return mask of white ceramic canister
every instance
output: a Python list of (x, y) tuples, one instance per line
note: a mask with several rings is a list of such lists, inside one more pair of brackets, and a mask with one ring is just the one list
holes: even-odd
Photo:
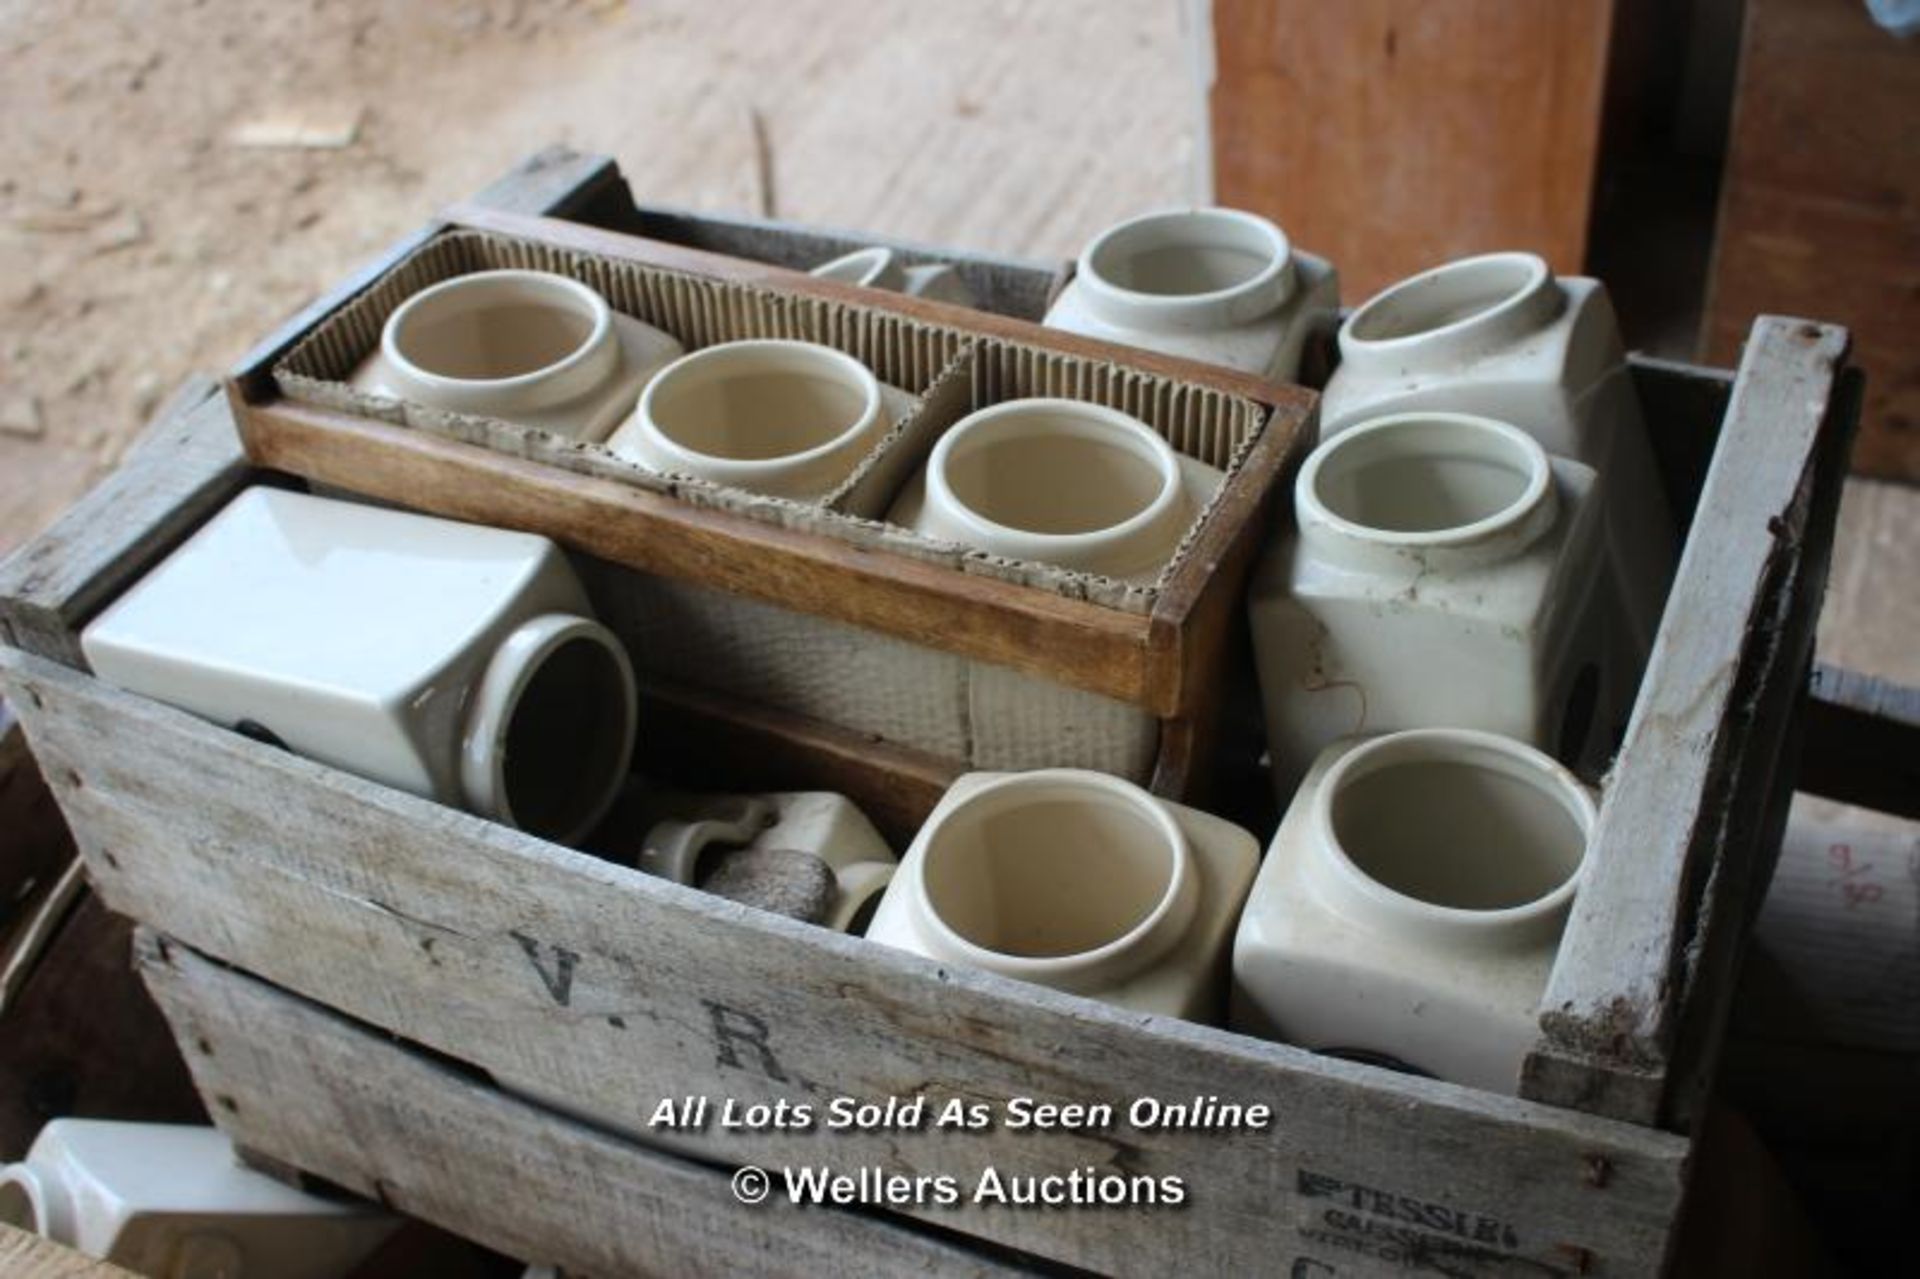
[(0, 1167), (0, 1221), (141, 1274), (176, 1279), (329, 1279), (350, 1274), (400, 1223), (366, 1205), (313, 1196), (241, 1165), (228, 1139), (211, 1127), (60, 1119), (45, 1124), (22, 1162)]
[(975, 297), (951, 264), (935, 262), (908, 266), (892, 248), (872, 246), (849, 252), (812, 268), (811, 275), (844, 283), (896, 292), (969, 308), (975, 305)]
[(1258, 859), (1258, 842), (1230, 822), (1157, 798), (1131, 783), (1099, 772), (1058, 769), (1012, 774), (977, 773), (962, 776), (940, 801), (903, 859), (865, 935), (898, 949), (1088, 996), (1135, 1010), (1210, 1022), (1218, 1016), (1227, 944)]
[(1596, 279), (1554, 277), (1543, 258), (1527, 253), (1495, 253), (1451, 262), (1395, 284), (1356, 309), (1339, 330), (1340, 361), (1320, 401), (1322, 440), (1378, 416), (1414, 411), (1452, 411), (1485, 415), (1526, 429), (1552, 454), (1576, 459), (1595, 470), (1615, 589), (1643, 654), (1651, 647), (1677, 556), (1675, 525), (1651, 449), (1614, 314), (1604, 287)]
[(834, 873), (834, 890), (822, 926), (838, 931), (863, 932), (871, 910), (895, 872), (898, 860), (865, 814), (847, 797), (829, 792), (779, 792), (735, 795), (665, 793), (649, 797), (645, 806), (649, 825), (637, 861), (641, 870), (693, 886), (703, 880), (702, 861), (717, 851), (756, 848), (792, 850), (818, 858)]
[(1516, 1093), (1522, 1064), (1537, 1037), (1539, 1009), (1596, 818), (1592, 796), (1571, 774), (1541, 752), (1496, 735), (1445, 728), (1338, 742), (1318, 758), (1283, 819), (1246, 904), (1233, 945), (1232, 1028), (1327, 1053), (1387, 1064), (1502, 1093)]
[(899, 292), (905, 289), (907, 281), (905, 269), (894, 250), (879, 245), (851, 251), (812, 268), (809, 275), (863, 287)]
[(887, 520), (934, 538), (959, 543), (998, 556), (1053, 565), (1145, 584), (1157, 578), (1224, 478), (1218, 469), (1179, 454), (1146, 424), (1113, 408), (1067, 399), (1035, 398), (1003, 402), (974, 412), (951, 427), (936, 444), (924, 469), (902, 490)]
[(688, 354), (661, 372), (645, 389), (632, 416), (607, 442), (611, 452), (659, 472), (686, 475), (758, 493), (805, 500), (823, 498), (847, 479), (878, 441), (915, 407), (916, 399), (903, 390), (882, 384), (860, 360), (828, 346), (791, 340), (756, 339), (717, 344)]
[(1336, 738), (1420, 727), (1454, 726), (1502, 733), (1551, 751), (1572, 765), (1599, 772), (1627, 715), (1639, 673), (1633, 645), (1615, 643), (1624, 625), (1604, 580), (1603, 532), (1588, 467), (1548, 455), (1532, 437), (1512, 425), (1461, 414), (1409, 413), (1375, 419), (1326, 440), (1312, 451), (1294, 480), (1294, 528), (1276, 541), (1257, 564), (1248, 591), (1248, 607), (1275, 783), (1283, 805), (1312, 760)]
[(559, 548), (545, 538), (265, 488), (244, 491), (86, 628), (81, 648), (98, 677), (365, 777), (570, 844), (586, 834), (606, 811), (626, 779), (637, 715), (634, 678), (624, 648), (593, 616), (582, 585)]
[(601, 440), (630, 412), (646, 381), (685, 350), (671, 335), (611, 309), (595, 290), (566, 276), (531, 270), (493, 270), (458, 276), (420, 290), (393, 311), (383, 329), (379, 347), (350, 378), (355, 389), (458, 413), (494, 417), (591, 443)]
[(1043, 323), (1054, 328), (1227, 367), (1280, 382), (1297, 379), (1304, 341), (1318, 328), (1331, 329), (1339, 308), (1337, 274), (1329, 262), (1293, 248), (1282, 229), (1256, 214), (1225, 208), (1197, 208), (1146, 214), (1112, 226), (1089, 243), (1077, 261), (1075, 274), (1050, 308)]

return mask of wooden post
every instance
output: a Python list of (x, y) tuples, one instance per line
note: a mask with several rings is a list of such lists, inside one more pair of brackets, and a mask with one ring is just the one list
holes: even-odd
[(1541, 252), (1562, 274), (1582, 270), (1600, 143), (1615, 0), (1514, 4), (1507, 0), (1214, 0), (1217, 75), (1211, 106), (1217, 200), (1275, 218), (1300, 247), (1330, 257), (1340, 266), (1344, 297), (1355, 302), (1404, 276), (1454, 257), (1504, 248)]

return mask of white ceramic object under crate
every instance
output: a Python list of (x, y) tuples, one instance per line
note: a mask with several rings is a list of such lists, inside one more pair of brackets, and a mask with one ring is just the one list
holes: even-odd
[(1237, 1030), (1335, 1055), (1387, 1064), (1502, 1093), (1516, 1093), (1523, 1060), (1538, 1037), (1539, 1008), (1596, 819), (1592, 796), (1573, 776), (1544, 754), (1498, 735), (1437, 728), (1333, 744), (1315, 761), (1282, 820), (1245, 906), (1234, 944), (1231, 1024)]
[(1054, 769), (1012, 774), (973, 773), (959, 778), (935, 808), (903, 859), (867, 931), (867, 939), (940, 960), (1084, 995), (1134, 1010), (1210, 1022), (1218, 1019), (1228, 944), (1257, 863), (1259, 846), (1247, 832), (1217, 817), (1158, 798), (1129, 782), (1092, 771)]
[(1578, 277), (1555, 278), (1543, 258), (1513, 251), (1460, 259), (1411, 277), (1377, 294), (1353, 312), (1339, 330), (1340, 363), (1322, 393), (1321, 440), (1376, 417), (1418, 410), (1480, 414), (1521, 427), (1551, 453), (1582, 462), (1596, 471), (1615, 590), (1642, 650), (1650, 649), (1679, 551), (1675, 525), (1657, 468), (1610, 299), (1600, 281)]
[(935, 445), (925, 466), (904, 486), (887, 516), (890, 523), (1007, 558), (1042, 563), (1144, 584), (1158, 577), (1224, 479), (1218, 469), (1180, 454), (1146, 424), (1113, 408), (1068, 399), (1036, 398), (1003, 402), (974, 412), (949, 428)]
[(1549, 456), (1526, 432), (1489, 419), (1456, 414), (1412, 413), (1372, 420), (1320, 443), (1302, 466), (1294, 485), (1294, 525), (1262, 555), (1249, 586), (1248, 607), (1275, 782), (1283, 805), (1309, 764), (1332, 741), (1359, 733), (1448, 726), (1500, 732), (1549, 750), (1568, 762), (1599, 771), (1629, 710), (1640, 667), (1606, 585), (1603, 532), (1588, 467)]
[(823, 498), (843, 483), (881, 438), (917, 407), (914, 395), (883, 383), (859, 360), (817, 343), (774, 339), (753, 339), (714, 345), (688, 354), (667, 367), (646, 387), (630, 419), (606, 442), (617, 455), (664, 474), (683, 474), (757, 493), (803, 500)]
[(546, 538), (256, 486), (242, 493), (85, 628), (81, 648), (99, 678), (349, 771), (566, 843), (579, 839), (603, 816), (626, 777), (636, 718), (636, 691), (628, 658), (615, 636), (597, 621), (579, 579), (559, 548)]
[(599, 442), (629, 413), (649, 379), (685, 351), (673, 336), (614, 310), (589, 286), (561, 275), (531, 270), (494, 270), (458, 276), (420, 290), (395, 309), (384, 326), (379, 347), (350, 377), (355, 389), (453, 412), (494, 417), (587, 442)]
[(240, 1165), (229, 1140), (212, 1127), (59, 1119), (46, 1123), (22, 1162), (0, 1167), (0, 1222), (26, 1229), (91, 1256), (157, 1279), (328, 1279), (348, 1275), (399, 1225), (398, 1219), (366, 1206), (308, 1194)]
[(667, 795), (648, 805), (651, 811), (671, 813), (648, 828), (638, 860), (639, 869), (688, 885), (697, 883), (702, 855), (712, 848), (791, 850), (818, 858), (834, 873), (834, 891), (822, 926), (838, 931), (859, 931), (865, 914), (894, 875), (898, 862), (885, 840), (861, 810), (845, 796), (828, 792), (780, 792), (733, 795)]
[(1285, 234), (1267, 218), (1224, 207), (1151, 213), (1124, 221), (1099, 234), (1079, 256), (1074, 276), (1049, 309), (1043, 323), (1053, 328), (1231, 368), (1276, 381), (1296, 381), (1305, 341), (1317, 328), (1331, 327), (1339, 307), (1337, 273), (1328, 261), (1293, 248)]

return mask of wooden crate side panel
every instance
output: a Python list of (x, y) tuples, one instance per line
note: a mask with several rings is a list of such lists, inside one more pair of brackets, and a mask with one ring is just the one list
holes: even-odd
[(242, 484), (248, 468), (229, 413), (211, 380), (195, 377), (178, 389), (116, 470), (61, 516), (50, 528), (0, 562), (0, 641), (79, 669), (86, 669), (78, 639), (80, 628), (124, 587), (213, 513)]
[(1806, 545), (1814, 481), (1838, 464), (1828, 443), (1847, 426), (1831, 409), (1848, 341), (1842, 328), (1764, 317), (1757, 325), (1733, 391), (1721, 440), (1696, 510), (1695, 524), (1712, 535), (1690, 539), (1676, 574), (1670, 611), (1656, 641), (1616, 770), (1609, 781), (1584, 878), (1542, 1007), (1543, 1040), (1522, 1088), (1537, 1099), (1649, 1124), (1659, 1120), (1687, 986), (1687, 968), (1702, 900), (1748, 873), (1746, 863), (1762, 852), (1733, 806), (1751, 796), (1752, 774), (1770, 774), (1779, 737), (1755, 728), (1804, 691), (1804, 668), (1787, 657), (1807, 594), (1817, 595), (1820, 576), (1796, 572), (1800, 556), (1826, 554), (1821, 537)]
[(331, 1013), (147, 933), (136, 943), (139, 969), (165, 1013), (223, 1132), (239, 1144), (518, 1258), (586, 1274), (765, 1275), (1003, 1275), (1028, 1271), (901, 1224), (837, 1210), (802, 1211), (782, 1202), (747, 1209), (732, 1197), (727, 1172), (633, 1145), (531, 1105)]
[[(1409, 1248), (1454, 1273), (1646, 1273), (1663, 1257), (1681, 1193), (1687, 1143), (1671, 1136), (1308, 1054), (941, 966), (717, 900), (326, 769), (24, 655), (7, 654), (8, 678), (103, 893), (118, 908), (265, 979), (614, 1122), (639, 1130), (662, 1098), (691, 1094), (824, 1105), (829, 1097), (969, 1099), (1000, 1106), (1014, 1096), (1121, 1105), (1143, 1096), (1174, 1102), (1204, 1095), (1276, 1107), (1270, 1131), (964, 1132), (677, 1134), (686, 1148), (717, 1161), (905, 1167), (974, 1179), (989, 1164), (1006, 1177), (1058, 1175), (1083, 1166), (1188, 1178), (1192, 1199), (1181, 1211), (1129, 1217), (1098, 1213), (922, 1210), (929, 1220), (1040, 1255), (1114, 1273), (1259, 1272), (1292, 1255), (1384, 1273)], [(1451, 1220), (1485, 1222), (1496, 1243), (1474, 1243), (1393, 1215), (1416, 1202)]]

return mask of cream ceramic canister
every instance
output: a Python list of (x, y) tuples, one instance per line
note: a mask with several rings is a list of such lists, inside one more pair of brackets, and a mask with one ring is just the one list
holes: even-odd
[(903, 292), (907, 281), (906, 272), (896, 253), (890, 248), (875, 246), (851, 251), (813, 268), (809, 273), (816, 277), (871, 288)]
[(861, 932), (898, 864), (893, 853), (867, 816), (846, 796), (827, 792), (781, 792), (744, 795), (664, 794), (651, 799), (646, 808), (657, 818), (647, 830), (638, 859), (639, 869), (692, 886), (706, 879), (703, 864), (717, 853), (741, 849), (784, 849), (818, 858), (831, 870), (834, 883), (821, 925), (836, 931)]
[(955, 424), (937, 441), (924, 468), (903, 489), (887, 516), (890, 523), (1002, 557), (1052, 565), (1137, 583), (1150, 583), (1158, 577), (1223, 480), (1220, 470), (1178, 453), (1144, 422), (1111, 408), (1069, 399), (1034, 398), (1004, 402), (976, 411)]
[(725, 343), (697, 350), (677, 360), (647, 385), (631, 418), (608, 440), (608, 448), (619, 456), (665, 474), (681, 474), (758, 493), (803, 500), (824, 498), (847, 479), (882, 437), (913, 410), (917, 401), (906, 391), (884, 384), (856, 358), (825, 345), (791, 340), (757, 339)]
[(881, 246), (871, 246), (846, 253), (810, 269), (811, 275), (844, 283), (896, 292), (969, 308), (975, 305), (975, 297), (951, 264), (935, 262), (907, 266), (895, 250)]
[(1613, 588), (1643, 654), (1652, 644), (1677, 554), (1675, 526), (1653, 455), (1612, 307), (1604, 288), (1596, 279), (1555, 277), (1542, 258), (1511, 251), (1462, 259), (1413, 276), (1376, 295), (1349, 315), (1339, 334), (1340, 361), (1320, 401), (1322, 440), (1378, 416), (1414, 411), (1464, 412), (1492, 417), (1529, 431), (1549, 453), (1578, 460), (1596, 472)]
[(562, 843), (577, 842), (602, 817), (625, 781), (635, 732), (637, 692), (627, 655), (615, 636), (596, 620), (580, 581), (558, 546), (545, 538), (267, 488), (245, 490), (84, 630), (81, 649), (99, 678), (381, 783), (459, 807)]
[(56, 1118), (43, 1127), (22, 1162), (0, 1166), (0, 1221), (141, 1274), (186, 1279), (329, 1279), (349, 1275), (400, 1224), (396, 1218), (366, 1206), (308, 1194), (241, 1165), (229, 1140), (211, 1127)]
[(1315, 762), (1282, 820), (1243, 911), (1234, 943), (1231, 1025), (1238, 1030), (1334, 1055), (1394, 1066), (1501, 1093), (1516, 1093), (1522, 1064), (1537, 1037), (1539, 1009), (1596, 819), (1593, 797), (1571, 774), (1540, 752), (1497, 735), (1458, 730), (1419, 730), (1334, 744)]
[(1050, 327), (1224, 366), (1276, 381), (1296, 380), (1305, 341), (1317, 328), (1331, 329), (1339, 307), (1337, 273), (1327, 261), (1293, 248), (1284, 232), (1269, 220), (1244, 211), (1222, 208), (1200, 208), (1146, 214), (1109, 228), (1087, 245), (1077, 262), (1074, 276), (1051, 306), (1043, 322)]
[(867, 938), (914, 953), (1068, 991), (1139, 1011), (1205, 1021), (1217, 1019), (1228, 941), (1259, 857), (1256, 840), (1230, 822), (1157, 798), (1129, 782), (1093, 771), (1055, 769), (1013, 774), (971, 773), (957, 780), (933, 811), (903, 859), (867, 931)]
[(613, 310), (593, 288), (565, 276), (532, 270), (493, 270), (458, 276), (420, 290), (396, 308), (383, 327), (379, 347), (350, 378), (355, 389), (453, 412), (494, 417), (587, 442), (600, 442), (630, 411), (646, 381), (685, 350), (673, 336)]
[(1275, 785), (1284, 803), (1311, 762), (1330, 742), (1354, 734), (1443, 726), (1481, 729), (1519, 738), (1597, 774), (1631, 705), (1639, 667), (1605, 582), (1603, 532), (1589, 468), (1548, 454), (1524, 431), (1490, 419), (1447, 413), (1407, 413), (1370, 420), (1323, 442), (1309, 455), (1294, 481), (1295, 528), (1272, 545), (1258, 562), (1249, 587), (1248, 608)]

